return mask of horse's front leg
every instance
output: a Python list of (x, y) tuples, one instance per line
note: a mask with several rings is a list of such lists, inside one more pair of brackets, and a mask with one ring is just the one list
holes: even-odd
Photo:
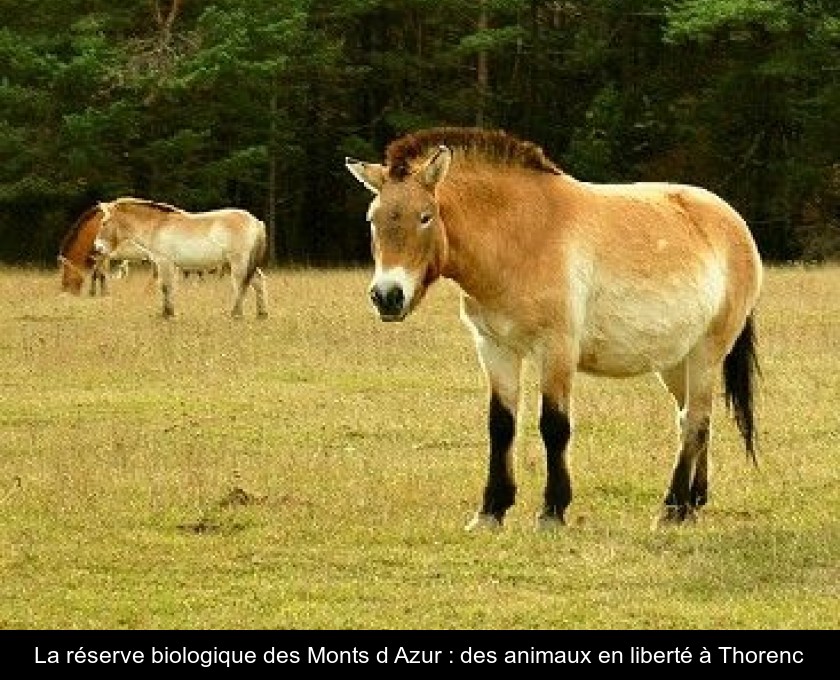
[(482, 366), (488, 381), (490, 396), (488, 415), (488, 429), (490, 444), (487, 479), (481, 508), (466, 528), (470, 530), (485, 527), (498, 527), (502, 525), (506, 512), (515, 502), (516, 489), (513, 466), (513, 443), (515, 438), (520, 389), (521, 359), (517, 354), (486, 337), (476, 334), (476, 344)]
[(90, 289), (89, 292), (90, 296), (96, 296), (97, 285), (98, 283), (100, 295), (107, 295), (107, 287), (105, 277), (105, 272), (108, 265), (108, 260), (104, 259), (97, 259), (94, 264), (91, 273)]
[(546, 453), (546, 479), (543, 508), (537, 519), (539, 529), (548, 529), (565, 524), (565, 513), (572, 500), (571, 476), (568, 468), (567, 451), (571, 435), (570, 411), (572, 379), (577, 362), (576, 353), (563, 342), (545, 347), (539, 354), (541, 378), (541, 407), (539, 429)]
[(176, 276), (174, 263), (168, 260), (162, 260), (157, 263), (157, 268), (162, 296), (163, 304), (162, 314), (164, 318), (172, 318), (175, 314), (173, 301)]
[(246, 277), (247, 275), (248, 265), (247, 260), (231, 259), (230, 266), (231, 281), (233, 289), (233, 305), (231, 309), (231, 317), (235, 319), (239, 319), (243, 317), (243, 309), (244, 299), (247, 289)]

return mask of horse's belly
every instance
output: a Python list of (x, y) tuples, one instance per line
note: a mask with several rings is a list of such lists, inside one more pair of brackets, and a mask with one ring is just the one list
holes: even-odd
[(207, 238), (192, 238), (179, 241), (172, 240), (166, 249), (170, 258), (174, 263), (183, 268), (200, 268), (210, 266), (217, 266), (224, 263), (226, 256), (226, 249), (223, 244)]
[(719, 307), (719, 294), (714, 285), (700, 290), (691, 288), (667, 290), (640, 295), (638, 290), (624, 290), (619, 286), (601, 292), (588, 308), (580, 338), (579, 370), (602, 375), (630, 376), (657, 371), (679, 363), (706, 332)]
[(182, 252), (174, 260), (179, 267), (187, 269), (194, 268), (199, 269), (207, 267), (219, 266), (223, 264), (225, 260), (223, 251), (216, 250), (208, 252)]

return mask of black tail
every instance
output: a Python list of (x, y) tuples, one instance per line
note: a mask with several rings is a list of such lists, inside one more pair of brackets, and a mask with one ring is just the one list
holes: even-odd
[(725, 398), (727, 410), (731, 413), (744, 440), (747, 452), (756, 464), (753, 401), (755, 378), (760, 373), (756, 351), (756, 337), (753, 317), (750, 315), (730, 352), (726, 357), (723, 364), (723, 371)]

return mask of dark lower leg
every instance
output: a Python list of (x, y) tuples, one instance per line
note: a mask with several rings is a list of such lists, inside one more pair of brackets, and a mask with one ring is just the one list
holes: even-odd
[(709, 433), (709, 418), (704, 418), (686, 433), (685, 439), (672, 475), (671, 484), (664, 500), (667, 519), (681, 521), (690, 515), (695, 508), (705, 504), (708, 492), (707, 465), (707, 452)]
[(490, 441), (490, 451), (487, 481), (481, 513), (491, 515), (501, 522), (508, 508), (514, 504), (516, 489), (510, 463), (510, 452), (516, 429), (514, 414), (506, 408), (497, 394), (493, 393), (490, 401), (488, 417), (488, 426)]
[(571, 436), (571, 425), (567, 414), (562, 411), (547, 397), (543, 396), (539, 426), (546, 451), (547, 479), (545, 488), (543, 516), (547, 518), (554, 518), (564, 521), (564, 513), (572, 499), (571, 482), (566, 460), (566, 449)]
[(174, 307), (171, 298), (171, 285), (164, 283), (161, 287), (163, 299), (163, 316), (168, 318), (174, 316)]
[(698, 444), (699, 448), (694, 476), (690, 491), (690, 502), (693, 507), (698, 508), (703, 506), (707, 503), (708, 497), (708, 455), (709, 433), (709, 425), (707, 419), (704, 429), (698, 435)]

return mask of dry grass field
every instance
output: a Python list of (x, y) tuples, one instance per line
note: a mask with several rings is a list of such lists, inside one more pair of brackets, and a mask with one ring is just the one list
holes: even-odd
[(273, 270), (268, 273), (270, 319), (257, 321), (249, 297), (244, 321), (229, 319), (229, 281), (185, 282), (180, 286), (174, 321), (161, 319), (159, 294), (146, 290), (146, 273), (136, 270), (105, 298), (60, 296), (56, 271), (8, 268), (0, 273), (0, 627), (23, 629), (835, 629), (840, 627), (840, 268), (769, 268), (757, 320), (763, 376), (758, 397), (759, 469), (752, 468), (720, 398), (713, 421), (711, 502), (696, 525), (651, 531), (669, 476), (677, 439), (671, 403), (654, 378), (618, 381), (581, 377), (576, 384), (571, 462), (575, 497), (565, 530), (548, 534), (533, 531), (543, 485), (543, 460), (530, 370), (517, 449), (518, 501), (500, 532), (472, 534), (462, 530), (480, 502), (486, 470), (485, 388), (469, 335), (458, 320), (457, 291), (446, 281), (435, 286), (418, 312), (403, 325), (377, 322), (366, 300), (367, 270)]

